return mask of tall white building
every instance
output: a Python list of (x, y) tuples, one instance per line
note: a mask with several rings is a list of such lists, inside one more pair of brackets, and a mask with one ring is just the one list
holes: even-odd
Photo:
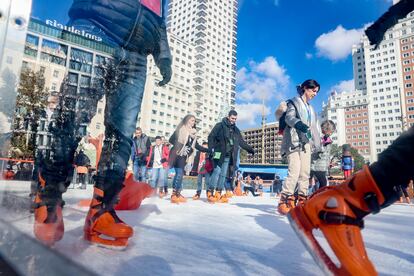
[(169, 43), (173, 58), (172, 65), (173, 74), (170, 82), (166, 85), (161, 87), (157, 85), (162, 78), (152, 58), (149, 58), (147, 76), (144, 95), (139, 116), (139, 124), (145, 134), (154, 137), (158, 135), (164, 136), (168, 139), (178, 124), (186, 114), (195, 114), (196, 105), (199, 104), (201, 99), (195, 94), (192, 87), (194, 83), (194, 58), (195, 51), (193, 45), (186, 41), (181, 39), (174, 34), (168, 33)]
[(401, 20), (392, 28), (387, 31), (382, 42), (376, 50), (369, 44), (368, 40), (365, 36), (359, 45), (354, 46), (353, 51), (353, 58), (355, 87), (366, 91), (367, 99), (371, 104), (368, 105), (368, 115), (370, 124), (369, 131), (371, 154), (370, 160), (373, 161), (377, 160), (377, 155), (389, 146), (398, 136), (405, 129), (414, 122), (414, 101), (412, 98), (413, 89), (412, 74), (414, 62), (414, 13), (412, 12), (405, 18)]
[[(167, 26), (168, 31), (185, 41), (194, 46), (194, 57), (192, 65), (192, 85), (190, 89), (194, 98), (194, 108), (188, 110), (194, 111), (197, 118), (197, 124), (202, 136), (206, 137), (216, 122), (218, 122), (235, 103), (237, 29), (237, 14), (238, 0), (169, 0)], [(174, 60), (181, 58), (181, 54), (173, 53)]]

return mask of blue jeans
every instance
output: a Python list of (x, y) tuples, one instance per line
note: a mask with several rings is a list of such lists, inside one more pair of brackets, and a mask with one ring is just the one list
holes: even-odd
[(152, 188), (162, 187), (164, 184), (164, 168), (152, 168), (152, 179), (151, 184)]
[[(113, 49), (112, 59), (102, 63), (100, 67), (94, 68), (96, 75), (95, 81), (84, 96), (84, 101), (88, 107), (76, 113), (72, 108), (57, 107), (55, 112), (58, 119), (52, 129), (53, 139), (51, 159), (43, 163), (41, 171), (49, 185), (56, 186), (56, 183), (70, 183), (71, 173), (71, 167), (67, 164), (72, 164), (74, 152), (83, 136), (83, 132), (79, 125), (89, 124), (92, 118), (96, 113), (98, 101), (105, 95), (106, 96), (105, 117), (104, 123), (105, 127), (105, 138), (97, 171), (95, 187), (104, 190), (103, 202), (111, 205), (122, 187), (125, 177), (125, 173), (131, 152), (132, 136), (135, 130), (137, 118), (141, 105), (145, 86), (147, 66), (147, 55), (137, 50), (131, 51), (121, 47), (102, 30), (92, 22), (84, 19), (80, 19), (68, 23), (77, 29), (102, 38), (102, 44), (109, 46)], [(91, 72), (90, 57), (81, 51), (73, 51), (69, 67), (77, 70)], [(62, 85), (60, 98), (66, 99), (66, 95), (72, 93), (69, 89), (69, 85)], [(77, 81), (70, 72), (68, 82)], [(63, 38), (66, 33), (62, 33)], [(87, 61), (82, 63), (82, 59)]]
[(229, 157), (225, 157), (223, 163), (221, 167), (217, 166), (215, 167), (211, 176), (210, 181), (209, 190), (214, 190), (214, 188), (219, 191), (223, 190), (224, 185), (226, 178), (228, 170), (230, 159)]
[(172, 185), (173, 189), (179, 192), (182, 190), (182, 184), (184, 173), (184, 172), (183, 168), (174, 168), (175, 172), (175, 175), (173, 179)]
[(207, 191), (209, 184), (210, 178), (210, 174), (208, 173), (204, 173), (206, 174), (198, 174), (197, 181), (197, 193), (201, 193), (202, 189), (202, 183), (203, 177), (205, 180), (205, 188)]
[(169, 170), (170, 168), (168, 167), (166, 168), (164, 168), (164, 187), (166, 187), (165, 189), (169, 188), (168, 187), (168, 178)]
[(134, 160), (133, 166), (134, 180), (137, 181), (141, 181), (146, 182), (147, 180), (147, 167), (137, 160)]

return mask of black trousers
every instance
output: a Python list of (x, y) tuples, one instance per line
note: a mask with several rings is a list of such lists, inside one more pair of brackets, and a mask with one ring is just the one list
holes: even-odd
[(316, 178), (319, 183), (319, 189), (323, 187), (327, 186), (327, 181), (326, 172), (324, 171), (311, 171), (310, 175), (312, 179), (312, 177), (316, 177)]
[(409, 197), (408, 190), (407, 192), (407, 187), (398, 186), (398, 188), (397, 186), (400, 196), (401, 197)]
[(256, 197), (257, 196), (258, 196), (255, 192), (254, 188), (252, 187), (246, 187), (245, 185), (244, 190), (244, 192), (249, 191), (253, 194), (252, 195)]

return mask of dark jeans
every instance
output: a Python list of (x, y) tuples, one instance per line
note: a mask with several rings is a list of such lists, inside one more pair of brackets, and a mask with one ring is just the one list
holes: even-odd
[(259, 196), (255, 193), (255, 189), (252, 187), (247, 187), (245, 185), (244, 189), (244, 192), (250, 191), (252, 194), (252, 195), (256, 197), (257, 196)]
[(311, 179), (312, 177), (316, 177), (317, 181), (318, 181), (319, 185), (318, 189), (322, 188), (326, 186), (327, 186), (327, 181), (326, 172), (324, 171), (311, 171), (310, 175)]
[[(81, 96), (86, 99), (89, 113), (84, 116), (80, 112), (65, 108), (66, 95), (69, 94), (69, 83), (63, 83), (61, 88), (60, 103), (55, 112), (56, 123), (50, 127), (53, 137), (51, 160), (43, 160), (40, 170), (42, 175), (46, 180), (47, 185), (61, 192), (65, 190), (69, 184), (73, 173), (71, 166), (73, 162), (73, 156), (80, 140), (85, 134), (80, 129), (81, 124), (89, 124), (96, 111), (97, 102), (106, 94), (105, 118), (104, 122), (105, 128), (105, 138), (101, 155), (97, 170), (95, 187), (102, 189), (104, 193), (103, 203), (112, 204), (122, 187), (127, 166), (131, 151), (132, 136), (136, 126), (137, 117), (140, 110), (146, 78), (147, 56), (136, 51), (130, 51), (121, 47), (116, 43), (99, 28), (87, 20), (75, 20), (72, 24), (78, 30), (83, 30), (93, 35), (97, 35), (103, 39), (103, 43), (114, 48), (113, 60), (106, 63), (98, 70), (96, 78), (88, 88), (88, 94)], [(84, 57), (73, 57), (80, 60)], [(51, 192), (54, 196), (57, 192)]]
[(409, 197), (408, 190), (407, 192), (407, 187), (397, 186), (398, 192), (399, 190), (400, 197)]

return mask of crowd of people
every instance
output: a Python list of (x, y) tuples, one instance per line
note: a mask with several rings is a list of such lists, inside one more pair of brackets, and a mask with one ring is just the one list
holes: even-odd
[(238, 113), (234, 110), (230, 110), (227, 116), (214, 126), (208, 137), (208, 141), (204, 141), (200, 146), (197, 140), (196, 118), (192, 115), (186, 115), (178, 125), (169, 140), (157, 135), (153, 146), (148, 136), (143, 133), (141, 128), (136, 128), (132, 146), (131, 158), (133, 165), (133, 172), (136, 181), (149, 182), (153, 188), (157, 189), (160, 197), (168, 196), (168, 176), (170, 169), (174, 170), (174, 175), (172, 183), (171, 203), (184, 203), (187, 199), (182, 195), (183, 183), (183, 175), (188, 175), (195, 170), (197, 174), (197, 190), (192, 199), (196, 200), (200, 199), (203, 183), (206, 191), (206, 197), (209, 203), (226, 203), (233, 193), (239, 159), (240, 148), (254, 154), (253, 148), (245, 142), (236, 124)]

